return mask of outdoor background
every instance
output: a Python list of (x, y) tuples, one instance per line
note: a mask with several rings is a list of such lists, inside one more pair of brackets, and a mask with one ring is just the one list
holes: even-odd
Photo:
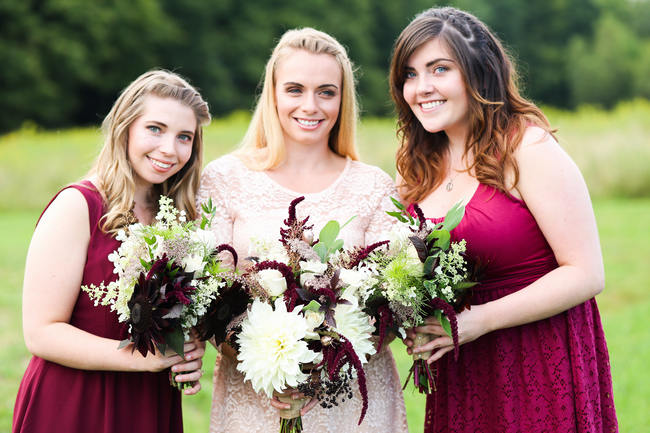
[[(23, 344), (21, 322), (21, 296), (24, 259), (33, 228), (41, 210), (60, 187), (84, 176), (103, 142), (97, 127), (122, 88), (147, 69), (161, 66), (181, 73), (202, 89), (215, 119), (205, 132), (205, 163), (235, 148), (245, 131), (264, 65), (278, 37), (289, 28), (309, 25), (328, 32), (345, 44), (358, 69), (358, 90), (363, 110), (359, 136), (362, 159), (394, 175), (395, 129), (386, 78), (392, 43), (402, 29), (417, 12), (436, 4), (420, 0), (313, 0), (309, 1), (215, 0), (4, 0), (0, 1), (0, 195), (0, 373), (0, 433), (9, 431), (17, 388), (30, 356)], [(499, 35), (517, 62), (525, 95), (541, 105), (558, 131), (559, 142), (578, 164), (589, 186), (599, 227), (606, 270), (606, 290), (597, 298), (610, 350), (616, 407), (622, 432), (650, 431), (650, 375), (646, 372), (650, 361), (650, 299), (646, 294), (650, 285), (650, 56), (650, 0), (461, 0), (448, 3), (473, 12)], [(183, 398), (186, 432), (207, 432), (215, 350), (210, 347), (205, 358), (204, 390), (197, 396)], [(422, 432), (424, 400), (407, 387), (405, 394), (411, 432)], [(392, 345), (403, 377), (411, 365), (399, 341)]]

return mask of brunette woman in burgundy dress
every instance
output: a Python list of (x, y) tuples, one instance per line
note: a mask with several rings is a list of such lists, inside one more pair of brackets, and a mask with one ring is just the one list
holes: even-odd
[[(127, 328), (118, 322), (117, 314), (106, 307), (95, 307), (80, 286), (116, 280), (108, 255), (120, 245), (115, 236), (117, 230), (132, 222), (151, 223), (159, 194), (166, 194), (192, 218), (196, 217), (195, 194), (199, 179), (202, 149), (201, 128), (210, 118), (207, 105), (196, 91), (182, 77), (163, 71), (152, 71), (142, 75), (125, 89), (104, 121), (105, 144), (93, 168), (85, 180), (64, 189), (54, 197), (40, 218), (31, 242), (26, 262), (23, 301), (23, 327), (26, 346), (33, 355), (19, 388), (13, 418), (13, 433), (61, 432), (72, 433), (162, 433), (182, 432), (181, 394), (169, 384), (168, 368), (182, 373), (175, 378), (180, 382), (195, 382), (199, 379), (204, 343), (191, 342), (185, 345), (186, 362), (179, 355), (157, 353), (143, 357), (129, 346), (118, 351), (119, 340), (127, 338)], [(185, 394), (197, 393), (200, 387), (197, 381)]]
[(413, 329), (405, 342), (416, 352), (434, 350), (428, 362), (437, 364), (436, 390), (427, 399), (425, 432), (501, 433), (510, 432), (618, 432), (608, 354), (595, 298), (604, 288), (604, 272), (597, 230), (587, 188), (577, 167), (557, 143), (546, 117), (535, 105), (518, 95), (513, 67), (500, 43), (476, 17), (452, 8), (429, 9), (415, 18), (397, 39), (391, 65), (391, 93), (397, 106), (402, 143), (397, 156), (400, 193), (406, 203), (419, 203), (426, 216), (438, 220), (458, 200), (466, 204), (465, 218), (453, 232), (453, 238), (467, 240), (468, 258), (483, 270), (471, 299), (471, 308), (458, 314), (460, 353), (457, 361), (450, 352), (454, 345), (434, 317), (417, 331), (433, 334), (433, 341), (413, 349)]

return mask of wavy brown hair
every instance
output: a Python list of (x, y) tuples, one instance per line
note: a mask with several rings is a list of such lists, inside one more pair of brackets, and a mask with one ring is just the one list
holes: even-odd
[[(432, 133), (425, 130), (405, 100), (403, 94), (407, 63), (411, 55), (421, 46), (432, 39), (439, 38), (445, 43), (460, 68), (468, 94), (469, 130), (464, 155), (472, 152), (474, 159), (468, 170), (473, 172), (480, 182), (507, 192), (518, 183), (518, 169), (514, 154), (528, 126), (535, 125), (552, 134), (548, 120), (537, 106), (520, 95), (517, 85), (517, 76), (512, 62), (500, 42), (479, 19), (468, 13), (451, 7), (429, 9), (419, 14), (401, 33), (395, 43), (391, 61), (389, 78), (391, 95), (396, 105), (398, 120), (398, 137), (401, 144), (397, 152), (397, 169), (403, 180), (400, 186), (402, 198), (408, 202), (420, 201), (441, 184), (446, 174), (448, 162), (448, 138), (443, 131)], [(506, 173), (513, 173), (512, 185), (506, 185)]]
[(98, 189), (105, 202), (105, 213), (102, 218), (101, 227), (104, 232), (114, 233), (128, 223), (128, 216), (133, 206), (135, 191), (135, 183), (133, 169), (128, 159), (128, 135), (131, 124), (143, 114), (145, 97), (152, 95), (163, 98), (171, 98), (192, 109), (197, 121), (190, 158), (181, 170), (161, 184), (155, 185), (149, 196), (150, 204), (155, 210), (160, 194), (173, 198), (176, 208), (186, 211), (188, 218), (195, 219), (198, 215), (195, 202), (195, 196), (199, 186), (203, 151), (202, 126), (211, 122), (208, 106), (196, 89), (177, 74), (162, 70), (154, 70), (144, 73), (123, 90), (103, 122), (104, 144), (88, 176), (96, 176)]

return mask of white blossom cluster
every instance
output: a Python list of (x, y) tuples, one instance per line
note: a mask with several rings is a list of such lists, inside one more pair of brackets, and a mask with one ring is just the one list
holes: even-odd
[(110, 306), (111, 310), (116, 311), (120, 322), (128, 321), (130, 314), (128, 303), (133, 294), (134, 288), (141, 273), (146, 273), (145, 263), (150, 265), (165, 255), (175, 263), (182, 267), (185, 272), (194, 273), (193, 285), (198, 289), (192, 293), (192, 303), (183, 307), (181, 314), (182, 327), (187, 338), (190, 328), (195, 325), (200, 317), (205, 314), (210, 303), (218, 294), (220, 289), (225, 283), (218, 273), (218, 265), (212, 253), (217, 245), (214, 232), (197, 227), (193, 222), (187, 222), (185, 212), (175, 208), (171, 199), (162, 195), (159, 202), (159, 210), (152, 225), (132, 224), (125, 230), (118, 231), (116, 238), (121, 243), (118, 249), (109, 254), (108, 259), (114, 266), (113, 273), (117, 275), (117, 280), (108, 283), (104, 282), (81, 287), (97, 305)]

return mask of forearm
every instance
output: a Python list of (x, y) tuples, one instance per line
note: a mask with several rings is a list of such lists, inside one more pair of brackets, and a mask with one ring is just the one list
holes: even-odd
[(85, 370), (130, 371), (147, 371), (152, 369), (138, 351), (131, 353), (131, 346), (118, 350), (119, 341), (94, 335), (64, 322), (57, 322), (40, 326), (30, 332), (25, 331), (25, 341), (30, 352), (36, 356), (68, 367)]
[(476, 307), (481, 311), (487, 332), (521, 325), (544, 319), (558, 314), (584, 302), (602, 291), (604, 283), (601, 272), (587, 272), (581, 267), (566, 265), (557, 268), (523, 289), (501, 298)]

